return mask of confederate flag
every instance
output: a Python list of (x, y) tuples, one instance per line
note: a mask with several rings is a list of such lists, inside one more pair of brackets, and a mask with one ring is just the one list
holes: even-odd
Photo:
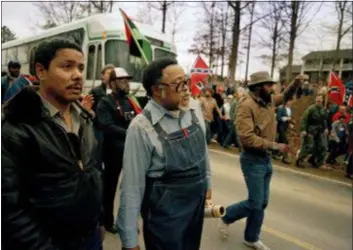
[(191, 70), (190, 82), (190, 86), (191, 94), (194, 96), (200, 94), (201, 90), (204, 88), (203, 84), (209, 75), (213, 74), (212, 73), (208, 66), (205, 62), (201, 57), (202, 56), (198, 56)]
[(329, 87), (328, 98), (338, 105), (342, 105), (344, 101), (345, 93), (345, 87), (341, 80), (334, 72), (330, 72), (330, 78), (328, 86)]

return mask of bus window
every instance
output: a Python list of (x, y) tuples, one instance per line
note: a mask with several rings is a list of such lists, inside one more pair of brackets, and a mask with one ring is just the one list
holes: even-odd
[(18, 49), (18, 59), (20, 63), (25, 64), (28, 62), (28, 56), (29, 46), (26, 44), (19, 46)]
[(154, 59), (156, 59), (165, 57), (174, 58), (175, 60), (176, 56), (173, 52), (169, 51), (156, 48), (154, 51)]
[(89, 80), (93, 80), (95, 70), (94, 68), (95, 50), (95, 45), (90, 45), (88, 49), (87, 64), (86, 75), (86, 79)]
[(10, 48), (8, 49), (7, 58), (7, 63), (12, 60), (17, 60), (17, 47), (12, 47), (14, 48)]
[(7, 50), (3, 49), (5, 50), (2, 50), (1, 55), (1, 65), (6, 65), (6, 62)]
[(100, 80), (101, 78), (102, 62), (102, 45), (100, 44), (99, 43), (97, 53), (97, 57), (96, 74), (96, 80)]
[(133, 78), (132, 80), (136, 82), (141, 82), (142, 78), (142, 71), (146, 64), (139, 58), (130, 56), (129, 51), (128, 45), (126, 41), (118, 40), (108, 40), (105, 45), (105, 64), (112, 64), (117, 67), (121, 67), (125, 69)]
[(30, 60), (29, 58), (30, 62), (29, 71), (31, 75), (36, 75), (35, 68), (34, 58), (35, 56), (36, 47), (33, 47), (30, 53)]

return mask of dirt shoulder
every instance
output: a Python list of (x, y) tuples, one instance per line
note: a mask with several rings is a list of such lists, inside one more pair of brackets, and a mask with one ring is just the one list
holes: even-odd
[[(349, 179), (344, 176), (345, 174), (343, 170), (337, 169), (326, 170), (322, 169), (316, 169), (311, 167), (299, 168), (296, 167), (294, 161), (291, 165), (287, 165), (281, 162), (280, 160), (272, 159), (272, 162), (276, 165), (283, 168), (292, 169), (296, 171), (305, 173), (334, 180), (336, 181), (343, 182), (348, 184), (352, 184), (352, 180)], [(213, 149), (229, 153), (234, 153), (234, 154), (238, 155), (240, 154), (238, 149), (233, 147), (228, 149), (226, 149), (222, 147), (215, 143), (211, 143), (208, 147), (211, 149)]]

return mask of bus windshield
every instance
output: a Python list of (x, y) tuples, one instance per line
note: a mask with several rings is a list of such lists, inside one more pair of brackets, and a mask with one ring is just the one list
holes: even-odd
[(156, 48), (154, 51), (154, 59), (156, 59), (166, 57), (170, 57), (175, 59), (176, 57), (176, 56), (173, 52)]
[(132, 81), (137, 82), (142, 82), (142, 72), (144, 65), (142, 59), (135, 57), (129, 56), (129, 48), (127, 42), (122, 40), (108, 40), (105, 45), (105, 64), (112, 64), (118, 67), (122, 67), (133, 77)]

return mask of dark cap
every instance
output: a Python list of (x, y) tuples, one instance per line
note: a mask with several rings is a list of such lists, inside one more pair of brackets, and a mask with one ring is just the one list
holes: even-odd
[(17, 61), (10, 61), (8, 64), (8, 68), (21, 68), (21, 64)]

